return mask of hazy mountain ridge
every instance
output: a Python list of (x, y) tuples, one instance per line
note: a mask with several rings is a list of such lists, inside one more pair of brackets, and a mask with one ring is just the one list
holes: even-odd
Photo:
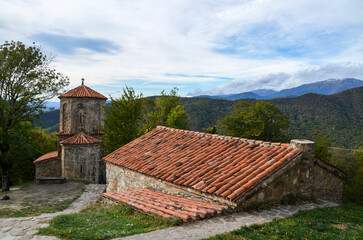
[[(312, 139), (315, 130), (320, 130), (331, 138), (333, 145), (337, 147), (354, 148), (363, 144), (363, 87), (358, 87), (335, 94), (331, 95), (323, 95), (312, 93), (293, 98), (279, 98), (266, 101), (278, 106), (280, 110), (286, 114), (289, 118), (290, 126), (286, 134), (291, 138), (297, 138)], [(181, 98), (180, 101), (190, 116), (189, 126), (191, 130), (202, 131), (206, 128), (217, 124), (224, 117), (228, 115), (235, 101), (222, 99), (200, 98)], [(43, 128), (46, 128), (51, 131), (58, 131), (59, 110), (43, 113), (40, 119)], [(257, 100), (251, 99), (246, 99), (245, 101), (252, 102)]]
[(334, 94), (345, 90), (357, 87), (363, 86), (363, 81), (358, 79), (350, 78), (346, 78), (344, 79), (330, 79), (313, 83), (300, 85), (300, 86), (288, 89), (285, 89), (280, 91), (276, 91), (268, 89), (258, 89), (253, 91), (245, 92), (237, 94), (219, 95), (212, 96), (208, 95), (195, 96), (198, 97), (206, 97), (215, 99), (219, 99), (234, 100), (251, 98), (260, 100), (265, 99), (265, 100), (277, 98), (290, 97), (295, 97), (303, 95), (309, 93), (314, 93), (328, 95)]

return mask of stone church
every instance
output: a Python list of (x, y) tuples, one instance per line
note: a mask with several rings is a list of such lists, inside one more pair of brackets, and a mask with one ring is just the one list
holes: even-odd
[(59, 96), (60, 100), (60, 117), (58, 139), (58, 151), (47, 153), (34, 161), (36, 172), (36, 179), (51, 177), (64, 177), (68, 179), (81, 179), (88, 180), (94, 183), (105, 183), (105, 164), (102, 158), (104, 153), (101, 147), (102, 140), (99, 138), (104, 134), (100, 129), (104, 123), (104, 109), (107, 98), (101, 94), (84, 85), (84, 78), (81, 85)]
[(58, 134), (58, 151), (45, 154), (34, 161), (36, 168), (36, 179), (50, 177), (64, 177), (68, 179), (83, 179), (98, 183), (106, 183), (106, 192), (102, 196), (108, 201), (123, 202), (141, 211), (166, 217), (175, 213), (177, 217), (185, 215), (189, 211), (196, 215), (195, 211), (205, 216), (208, 211), (220, 212), (227, 207), (240, 210), (254, 203), (277, 202), (290, 195), (318, 198), (336, 202), (341, 202), (345, 173), (314, 155), (314, 142), (306, 140), (293, 140), (289, 143), (276, 143), (170, 128), (161, 126), (134, 140), (104, 157), (100, 137), (104, 133), (100, 131), (104, 121), (104, 109), (106, 97), (84, 85), (82, 80), (82, 85), (60, 96), (60, 130)]

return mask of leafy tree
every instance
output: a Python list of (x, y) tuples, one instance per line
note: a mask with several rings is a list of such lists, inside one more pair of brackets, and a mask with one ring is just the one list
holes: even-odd
[(23, 120), (32, 120), (35, 116), (39, 114), (41, 109), (44, 108), (44, 101), (48, 100), (60, 94), (59, 90), (69, 84), (68, 78), (59, 73), (49, 66), (55, 57), (43, 53), (39, 46), (25, 46), (24, 43), (11, 41), (0, 45), (0, 165), (2, 172), (2, 191), (9, 191), (9, 172), (17, 159), (10, 155), (10, 145), (16, 143), (18, 137), (14, 134), (14, 130)]
[(326, 135), (323, 134), (322, 131), (316, 129), (313, 135), (313, 139), (315, 142), (315, 155), (327, 161), (328, 161), (331, 159), (332, 155), (329, 151), (329, 148), (331, 144), (331, 142), (330, 138)]
[(189, 129), (188, 124), (189, 116), (185, 111), (184, 107), (180, 105), (180, 98), (177, 94), (178, 89), (175, 88), (171, 90), (169, 95), (162, 91), (160, 96), (156, 98), (155, 103), (154, 117), (156, 121), (156, 125), (161, 125), (175, 128), (184, 129)]
[(172, 108), (169, 114), (165, 123), (165, 126), (181, 129), (188, 129), (188, 123), (189, 117), (187, 113), (185, 111), (183, 106), (179, 105), (175, 106), (177, 107)]
[(142, 94), (136, 95), (134, 89), (127, 87), (123, 91), (123, 95), (117, 99), (111, 97), (111, 103), (105, 110), (105, 127), (104, 146), (107, 154), (126, 144), (140, 136), (156, 128), (157, 125), (161, 125), (178, 128), (188, 129), (188, 116), (183, 107), (179, 103), (179, 97), (176, 93), (176, 89), (172, 90), (169, 95), (162, 91), (161, 95), (154, 100), (151, 98), (142, 98)]
[(204, 129), (207, 133), (214, 134), (218, 133), (217, 132), (217, 130), (216, 126), (211, 126), (213, 127), (209, 127), (205, 129)]
[(104, 129), (106, 133), (103, 139), (106, 153), (109, 153), (124, 145), (140, 136), (142, 134), (141, 125), (142, 103), (141, 99), (142, 95), (136, 95), (134, 90), (130, 87), (126, 87), (123, 91), (121, 98), (111, 98), (111, 102), (105, 110), (105, 127)]
[(351, 185), (346, 186), (346, 189), (345, 189), (349, 196), (350, 200), (351, 200), (360, 204), (363, 205), (363, 147), (361, 147), (358, 149), (352, 154), (355, 160), (358, 167), (354, 176), (351, 181)]
[(223, 133), (234, 136), (239, 137), (256, 139), (268, 141), (286, 141), (287, 139), (283, 132), (285, 130), (289, 127), (288, 118), (275, 106), (264, 101), (258, 101), (254, 103), (248, 103), (244, 101), (236, 101), (230, 114), (221, 120), (221, 125)]
[(143, 128), (142, 132), (145, 133), (149, 132), (150, 131), (156, 127), (155, 114), (154, 115), (155, 104), (154, 100), (150, 98), (143, 98), (142, 101), (142, 117), (143, 125), (142, 123)]
[(34, 166), (33, 161), (40, 156), (46, 153), (57, 150), (57, 138), (56, 133), (48, 134), (43, 130), (39, 127), (35, 128), (33, 124), (27, 121), (28, 122), (20, 122), (14, 130), (14, 136), (17, 137), (17, 141), (13, 144), (10, 144), (10, 154), (13, 158), (18, 159), (14, 163), (10, 171), (10, 176), (9, 181), (13, 184), (17, 184), (34, 179)]

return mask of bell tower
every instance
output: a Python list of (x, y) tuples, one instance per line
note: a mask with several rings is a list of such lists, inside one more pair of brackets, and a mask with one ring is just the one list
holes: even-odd
[(84, 80), (82, 77), (82, 84), (76, 88), (60, 96), (60, 128), (59, 126), (60, 133), (65, 132), (63, 133), (76, 134), (82, 132), (89, 135), (92, 135), (99, 132), (101, 126), (103, 126), (104, 116), (104, 108), (107, 98), (101, 94), (84, 85)]

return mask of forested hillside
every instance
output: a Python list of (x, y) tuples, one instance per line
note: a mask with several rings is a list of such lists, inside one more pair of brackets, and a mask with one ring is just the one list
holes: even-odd
[(323, 134), (329, 136), (332, 141), (333, 146), (337, 146), (354, 148), (363, 144), (363, 86), (345, 91), (332, 95), (307, 94), (296, 98), (284, 99), (274, 99), (269, 101), (276, 105), (288, 116), (290, 123), (290, 127), (287, 135), (291, 138), (306, 138), (311, 139), (315, 129), (321, 130)]
[[(290, 122), (290, 127), (286, 135), (291, 138), (299, 138), (312, 139), (315, 130), (321, 130), (324, 135), (328, 135), (332, 141), (332, 145), (347, 148), (354, 148), (363, 144), (363, 87), (350, 89), (333, 95), (308, 94), (294, 98), (282, 98), (266, 100), (279, 107), (288, 117)], [(206, 128), (218, 124), (220, 120), (228, 114), (232, 108), (234, 101), (220, 99), (200, 98), (180, 98), (181, 104), (185, 106), (185, 110), (189, 113), (190, 117), (189, 125), (191, 130), (202, 131)], [(42, 127), (47, 128), (52, 127), (52, 131), (57, 130), (57, 126), (59, 119), (59, 110), (46, 113), (41, 117)], [(250, 99), (244, 101), (254, 101), (256, 100)]]

